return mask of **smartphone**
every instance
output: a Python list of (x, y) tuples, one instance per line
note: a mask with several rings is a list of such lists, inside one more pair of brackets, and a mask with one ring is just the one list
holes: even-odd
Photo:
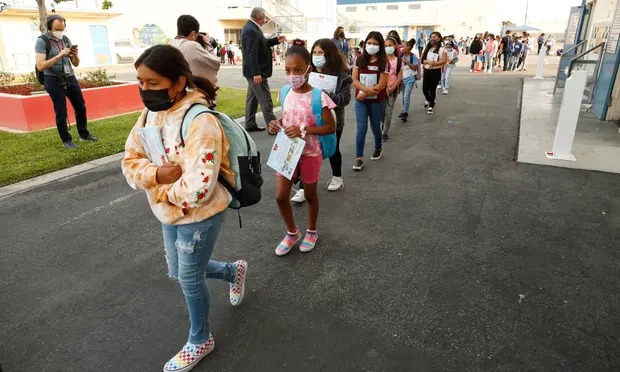
[(72, 45), (70, 49), (74, 50), (78, 48), (78, 45), (76, 44), (74, 45)]

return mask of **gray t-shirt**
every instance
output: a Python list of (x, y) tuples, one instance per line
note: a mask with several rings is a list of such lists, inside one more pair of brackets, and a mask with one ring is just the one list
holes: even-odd
[[(64, 57), (53, 65), (51, 68), (44, 71), (44, 75), (53, 76), (61, 76), (61, 74), (68, 76), (74, 76), (74, 71), (69, 57)], [(50, 51), (46, 60), (48, 60), (58, 55), (63, 48), (72, 46), (71, 42), (67, 37), (68, 43), (66, 46), (62, 39), (58, 41), (52, 39), (49, 33), (45, 33), (42, 37), (46, 37), (50, 40), (51, 46)], [(46, 42), (40, 38), (37, 38), (35, 46), (35, 53), (46, 54)], [(68, 69), (66, 74), (64, 68)]]

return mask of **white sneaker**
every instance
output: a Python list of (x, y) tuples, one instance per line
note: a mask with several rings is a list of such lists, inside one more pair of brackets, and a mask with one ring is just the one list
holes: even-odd
[(291, 199), (292, 202), (298, 203), (302, 203), (306, 201), (304, 189), (300, 189)]
[(470, 69), (469, 72), (473, 72), (473, 69)]
[(342, 177), (334, 177), (336, 176), (332, 177), (331, 181), (328, 187), (328, 191), (336, 191), (340, 190), (344, 188), (344, 184), (343, 179)]
[(448, 90), (447, 89), (443, 89), (443, 95), (448, 95)]

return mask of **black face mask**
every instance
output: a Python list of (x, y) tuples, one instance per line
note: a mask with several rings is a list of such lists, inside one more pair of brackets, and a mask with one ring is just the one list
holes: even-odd
[(170, 99), (168, 92), (170, 88), (168, 88), (157, 90), (144, 90), (139, 87), (141, 99), (146, 107), (151, 111), (155, 112), (169, 110), (174, 104), (176, 99)]

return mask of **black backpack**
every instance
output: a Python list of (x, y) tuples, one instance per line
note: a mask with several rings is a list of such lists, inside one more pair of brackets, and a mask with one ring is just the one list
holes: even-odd
[[(46, 47), (46, 60), (48, 59), (50, 51), (51, 51), (51, 43), (48, 37), (44, 35), (41, 35), (37, 38), (44, 40)], [(40, 84), (43, 85), (44, 83), (44, 72), (39, 70), (38, 69), (35, 62), (35, 74)], [(68, 45), (69, 41), (67, 37), (63, 35), (63, 41), (64, 45)]]

